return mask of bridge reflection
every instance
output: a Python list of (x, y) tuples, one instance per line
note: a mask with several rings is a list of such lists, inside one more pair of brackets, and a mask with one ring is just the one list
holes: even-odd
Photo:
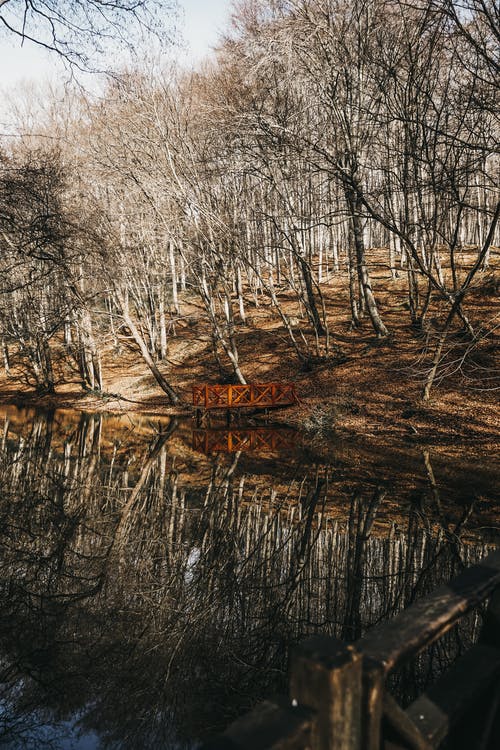
[(292, 448), (296, 446), (298, 441), (298, 434), (294, 429), (281, 427), (279, 428), (263, 427), (235, 428), (192, 429), (192, 446), (194, 450), (208, 454), (219, 452), (231, 453), (240, 451), (273, 452)]

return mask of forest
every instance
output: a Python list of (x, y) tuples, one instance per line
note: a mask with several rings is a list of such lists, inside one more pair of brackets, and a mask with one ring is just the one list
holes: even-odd
[[(500, 13), (493, 0), (233, 0), (231, 22), (211, 55), (190, 70), (179, 59), (173, 0), (0, 0), (0, 34), (39, 45), (66, 65), (67, 85), (16, 91), (0, 135), (0, 609), (0, 746), (9, 750), (87, 748), (193, 750), (264, 700), (287, 690), (287, 664), (295, 646), (313, 633), (352, 642), (442, 586), (498, 548), (500, 333), (499, 69)], [(406, 707), (487, 633), (493, 608), (480, 599), (440, 622), (443, 636), (394, 670), (378, 694)], [(189, 408), (192, 385), (280, 383), (299, 397), (289, 411), (212, 423)], [(475, 702), (490, 717), (474, 741), (484, 749), (498, 722), (493, 682)]]
[(243, 383), (282, 376), (292, 380), (342, 368), (346, 379), (353, 350), (368, 369), (367, 348), (374, 348), (381, 367), (403, 347), (413, 363), (402, 376), (412, 397), (428, 400), (441, 382), (469, 380), (486, 395), (499, 388), (499, 249), (498, 136), (499, 11), (493, 0), (415, 0), (247, 0), (234, 4), (232, 25), (212, 58), (190, 73), (175, 64), (144, 65), (114, 72), (98, 95), (74, 86), (17, 110), (17, 136), (0, 139), (0, 342), (2, 353), (2, 391), (15, 387), (51, 396), (70, 384), (83, 394), (104, 395), (121, 387), (130, 373), (140, 373), (135, 392), (147, 382), (173, 407), (186, 403), (188, 385), (196, 381)]

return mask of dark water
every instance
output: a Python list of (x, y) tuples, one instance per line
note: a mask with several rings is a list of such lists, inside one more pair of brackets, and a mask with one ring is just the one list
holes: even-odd
[[(495, 456), (485, 456), (484, 466), (469, 458), (468, 448), (429, 449), (408, 445), (326, 441), (280, 429), (194, 431), (191, 424), (129, 415), (118, 418), (72, 412), (24, 413), (13, 407), (0, 409), (0, 747), (9, 749), (192, 748), (263, 698), (285, 689), (289, 646), (307, 634), (324, 631), (351, 640), (480, 558), (498, 543), (500, 467)], [(478, 635), (482, 613), (469, 619), (393, 679), (393, 688), (402, 701), (409, 700)]]

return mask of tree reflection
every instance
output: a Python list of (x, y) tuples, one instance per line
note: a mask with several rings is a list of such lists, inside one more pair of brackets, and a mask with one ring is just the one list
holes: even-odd
[[(22, 427), (5, 421), (0, 458), (0, 572), (2, 702), (0, 747), (65, 747), (62, 740), (46, 726), (77, 720), (82, 731), (97, 733), (104, 748), (183, 748), (219, 729), (258, 700), (283, 687), (289, 645), (311, 632), (327, 632), (353, 640), (372, 624), (387, 617), (485, 553), (491, 543), (477, 533), (462, 541), (475, 515), (467, 505), (451, 521), (439, 496), (437, 479), (429, 480), (431, 457), (420, 457), (421, 477), (398, 494), (384, 482), (359, 480), (358, 460), (352, 455), (354, 479), (346, 483), (347, 466), (318, 459), (305, 463), (300, 452), (272, 479), (264, 463), (252, 471), (241, 452), (202, 458), (191, 450), (190, 436), (173, 420), (118, 442), (119, 429), (97, 414), (62, 420), (55, 414), (33, 415)], [(408, 698), (473, 638), (477, 623), (471, 620), (394, 679), (401, 698)]]

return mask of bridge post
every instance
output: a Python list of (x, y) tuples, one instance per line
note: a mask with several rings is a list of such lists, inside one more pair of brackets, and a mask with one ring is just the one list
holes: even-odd
[(292, 658), (290, 680), (290, 694), (293, 704), (310, 708), (314, 711), (310, 746), (311, 750), (362, 750), (362, 703), (363, 697), (362, 674), (362, 657), (355, 647), (333, 638), (324, 636), (314, 636), (299, 644)]

